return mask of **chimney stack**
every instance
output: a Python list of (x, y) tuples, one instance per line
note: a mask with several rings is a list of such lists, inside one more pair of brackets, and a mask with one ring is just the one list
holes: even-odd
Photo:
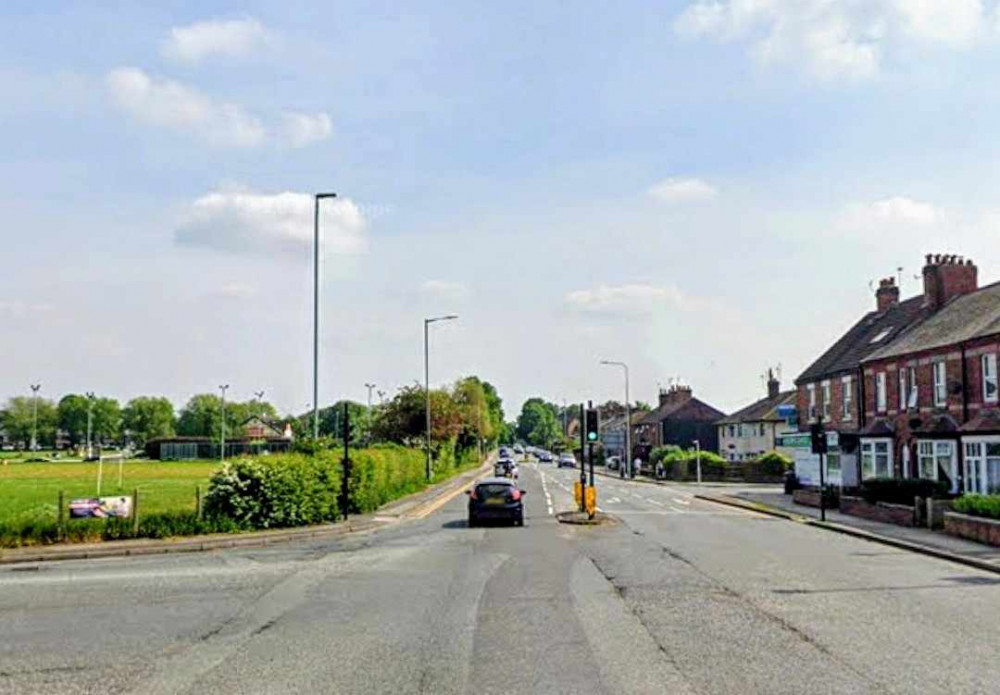
[(768, 379), (767, 383), (768, 391), (768, 399), (774, 399), (780, 394), (780, 381), (774, 377), (773, 370), (769, 368), (768, 371)]
[(666, 390), (661, 388), (659, 392), (659, 404), (661, 407), (667, 403), (674, 404), (680, 404), (692, 398), (692, 388), (688, 386), (673, 384)]
[(876, 295), (877, 311), (881, 313), (898, 304), (900, 297), (900, 290), (896, 283), (895, 279), (890, 277), (880, 280)]
[(978, 270), (971, 259), (966, 260), (956, 255), (926, 254), (926, 264), (923, 269), (924, 291), (924, 306), (934, 311), (940, 309), (957, 296), (973, 292), (978, 289)]

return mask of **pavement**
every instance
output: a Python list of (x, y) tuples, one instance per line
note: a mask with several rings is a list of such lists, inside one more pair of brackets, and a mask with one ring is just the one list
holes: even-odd
[(461, 493), (425, 514), (361, 534), (295, 539), (263, 547), (223, 549), (201, 553), (36, 563), (0, 567), (0, 693), (100, 692), (145, 693), (675, 693), (994, 693), (1000, 691), (1000, 576), (762, 514), (699, 500), (693, 488), (598, 479), (599, 507), (619, 522), (592, 528), (559, 524), (554, 515), (573, 508), (574, 470), (528, 463), (521, 467), (521, 485), (526, 491), (526, 527), (467, 528)]

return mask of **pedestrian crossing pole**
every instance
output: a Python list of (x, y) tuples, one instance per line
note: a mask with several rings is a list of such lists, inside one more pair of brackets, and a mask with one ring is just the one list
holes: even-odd
[(586, 417), (585, 406), (581, 401), (580, 410), (580, 434), (581, 450), (580, 473), (580, 512), (585, 511), (586, 470), (585, 469), (586, 437), (586, 429), (585, 425)]

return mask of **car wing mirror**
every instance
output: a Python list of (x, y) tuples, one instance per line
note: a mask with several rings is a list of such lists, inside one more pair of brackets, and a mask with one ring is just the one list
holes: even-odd
[(527, 493), (527, 491), (525, 490), (520, 490), (520, 494), (522, 495), (526, 495)]
[(466, 495), (470, 495), (471, 497), (472, 491), (473, 490), (466, 490), (464, 491)]

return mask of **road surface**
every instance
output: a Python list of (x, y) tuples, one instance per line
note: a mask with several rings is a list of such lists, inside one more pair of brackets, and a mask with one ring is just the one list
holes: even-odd
[(601, 508), (621, 520), (612, 527), (585, 528), (560, 525), (552, 514), (572, 507), (573, 470), (528, 463), (520, 468), (527, 499), (526, 527), (466, 528), (463, 494), (424, 519), (366, 535), (305, 541), (260, 549), (235, 549), (200, 554), (53, 563), (0, 568), (0, 693), (537, 693), (1000, 693), (1000, 577), (809, 527), (692, 499), (691, 490), (599, 478)]

